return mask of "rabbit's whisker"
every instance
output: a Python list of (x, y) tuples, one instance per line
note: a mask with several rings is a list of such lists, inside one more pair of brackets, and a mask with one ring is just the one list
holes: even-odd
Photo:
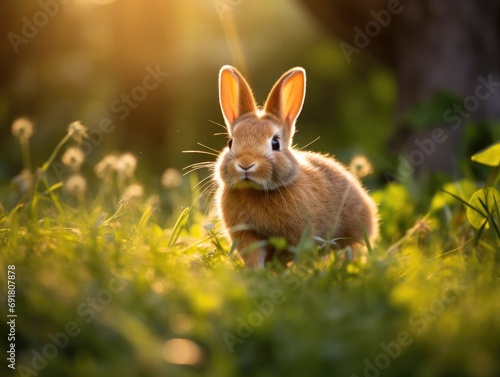
[(204, 154), (213, 156), (217, 157), (218, 155), (217, 153), (209, 152), (209, 151), (191, 150), (184, 150), (186, 151), (182, 151), (182, 153), (189, 153)]
[(307, 144), (300, 148), (299, 149), (299, 150), (303, 150), (311, 145), (317, 141), (322, 137), (320, 136), (319, 136)]
[(217, 154), (214, 156), (218, 156), (220, 152), (220, 150), (217, 150), (206, 145), (202, 143), (198, 142), (197, 144), (209, 150), (214, 152), (215, 153)]
[(209, 119), (208, 121), (212, 123), (225, 129), (226, 129), (226, 126), (222, 124), (215, 121)]

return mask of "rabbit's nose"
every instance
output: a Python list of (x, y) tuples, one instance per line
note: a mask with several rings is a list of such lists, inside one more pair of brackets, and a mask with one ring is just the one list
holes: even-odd
[(250, 165), (245, 166), (239, 163), (237, 163), (237, 167), (244, 171), (248, 171), (253, 167), (255, 166), (255, 163), (251, 163)]

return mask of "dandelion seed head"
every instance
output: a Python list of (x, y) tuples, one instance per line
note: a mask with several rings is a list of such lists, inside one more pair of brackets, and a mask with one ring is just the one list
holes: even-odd
[(373, 171), (372, 166), (370, 162), (365, 156), (361, 155), (357, 155), (352, 159), (350, 164), (349, 166), (349, 170), (352, 174), (358, 178), (362, 178), (372, 173)]
[(132, 177), (136, 169), (137, 163), (137, 161), (136, 157), (129, 153), (125, 153), (118, 158), (114, 166), (114, 168), (118, 173), (120, 175), (127, 177)]
[(95, 173), (98, 178), (102, 179), (108, 176), (113, 170), (114, 169), (118, 159), (116, 155), (109, 155), (105, 157), (98, 163), (97, 163), (94, 169)]
[(164, 188), (168, 189), (171, 188), (176, 188), (181, 186), (182, 182), (182, 176), (180, 172), (176, 169), (172, 168), (167, 168), (164, 172), (161, 178), (161, 182)]
[(61, 159), (62, 163), (67, 166), (71, 167), (75, 171), (79, 170), (85, 158), (85, 156), (83, 152), (80, 148), (76, 147), (69, 147), (63, 155)]
[(81, 175), (79, 174), (72, 174), (64, 184), (64, 189), (70, 194), (79, 197), (83, 197), (86, 191), (87, 187), (86, 179)]
[(71, 123), (70, 123), (68, 127), (68, 133), (76, 142), (80, 144), (83, 140), (83, 139), (88, 138), (87, 129), (85, 126), (80, 123), (80, 121), (75, 121)]
[(28, 139), (32, 136), (33, 132), (33, 123), (27, 118), (23, 117), (17, 119), (12, 123), (11, 130), (13, 136), (20, 140), (24, 141)]
[(127, 201), (130, 200), (139, 198), (143, 196), (144, 192), (143, 186), (139, 184), (130, 184), (125, 190), (123, 194), (123, 196)]
[(18, 175), (13, 178), (13, 182), (18, 188), (21, 193), (28, 193), (33, 187), (33, 176), (31, 172), (27, 169), (23, 169)]

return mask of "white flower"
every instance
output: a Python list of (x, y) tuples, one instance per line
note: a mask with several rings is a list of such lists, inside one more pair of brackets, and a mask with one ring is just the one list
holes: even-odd
[(117, 171), (120, 176), (131, 177), (134, 173), (136, 169), (137, 164), (137, 160), (136, 157), (129, 153), (125, 153), (119, 157), (114, 166), (115, 170)]
[(95, 173), (98, 178), (102, 179), (108, 176), (115, 167), (116, 164), (118, 159), (117, 156), (113, 155), (109, 155), (105, 157), (98, 163), (97, 163), (94, 169)]
[(69, 147), (63, 155), (61, 161), (62, 159), (63, 164), (70, 167), (75, 171), (79, 170), (83, 162), (85, 157), (83, 152), (80, 148), (76, 147)]
[(33, 124), (29, 119), (22, 117), (23, 118), (19, 118), (14, 121), (11, 127), (11, 131), (14, 137), (18, 138), (20, 140), (24, 141), (28, 139), (32, 136), (33, 132)]
[(86, 127), (81, 124), (79, 120), (74, 122), (70, 123), (68, 127), (68, 133), (77, 143), (81, 143), (83, 139), (88, 138), (87, 130)]
[(372, 173), (373, 171), (372, 166), (368, 159), (365, 156), (361, 155), (357, 155), (352, 159), (350, 165), (349, 164), (349, 169), (352, 174), (358, 178), (361, 178), (366, 176)]
[(64, 184), (64, 188), (68, 193), (77, 197), (83, 197), (86, 191), (87, 187), (86, 179), (81, 175), (79, 174), (72, 174)]
[(164, 188), (175, 188), (181, 186), (182, 182), (182, 177), (181, 173), (177, 170), (173, 168), (169, 168), (164, 171), (164, 172), (161, 178), (161, 182)]

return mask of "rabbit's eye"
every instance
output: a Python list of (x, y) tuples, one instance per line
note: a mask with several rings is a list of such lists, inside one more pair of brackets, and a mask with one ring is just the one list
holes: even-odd
[(228, 148), (231, 149), (232, 147), (233, 139), (229, 139), (227, 143)]
[(280, 149), (280, 145), (279, 138), (275, 136), (275, 138), (274, 136), (271, 143), (272, 145), (272, 150), (275, 151), (279, 151)]

